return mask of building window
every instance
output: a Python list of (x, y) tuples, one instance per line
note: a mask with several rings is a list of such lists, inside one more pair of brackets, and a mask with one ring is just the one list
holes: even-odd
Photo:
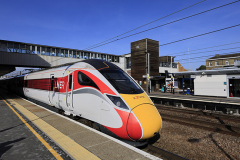
[(56, 56), (55, 52), (56, 54), (55, 49), (56, 48), (51, 48), (51, 54), (49, 55), (54, 56)]
[(30, 54), (31, 52), (31, 50), (30, 45), (26, 45), (26, 53)]
[(95, 53), (91, 53), (91, 59), (95, 59), (96, 56)]
[(30, 46), (30, 53), (34, 54), (38, 53), (35, 51), (35, 46)]
[(45, 51), (46, 50), (44, 46), (43, 48), (42, 46), (41, 55), (45, 55), (46, 54)]
[(131, 68), (131, 57), (126, 57), (126, 65), (127, 69)]
[(209, 66), (212, 66), (212, 62), (209, 62)]
[(108, 61), (111, 62), (112, 62), (112, 56), (109, 55), (108, 58), (109, 56)]
[(74, 51), (70, 50), (69, 51), (69, 57), (73, 57), (72, 52)]
[(21, 53), (27, 53), (26, 46), (25, 44), (20, 44), (20, 49)]
[(215, 66), (218, 66), (219, 64), (219, 62), (217, 61), (215, 61)]
[(46, 55), (49, 56), (50, 56), (50, 51), (51, 53), (50, 48), (46, 48)]
[(115, 57), (114, 62), (119, 62), (119, 57)]
[(19, 44), (16, 44), (15, 42), (14, 47), (14, 52), (19, 52)]
[(59, 49), (59, 51), (60, 57), (64, 57), (64, 50), (63, 49)]
[(78, 51), (77, 52), (76, 58), (80, 58), (81, 53), (82, 52)]
[(40, 46), (37, 46), (37, 54), (40, 54)]
[(65, 50), (65, 57), (68, 57), (68, 50)]
[(80, 58), (83, 59), (84, 58), (83, 55), (84, 57), (84, 52), (80, 52)]
[(98, 54), (98, 59), (101, 59), (101, 54)]
[(174, 68), (177, 68), (177, 63), (172, 63), (172, 67)]
[(89, 59), (89, 53), (87, 51), (84, 55), (84, 59)]
[(102, 55), (102, 59), (105, 60), (106, 60), (106, 55)]
[(61, 49), (57, 48), (56, 49), (56, 56), (61, 57)]
[[(13, 52), (13, 47), (14, 49), (13, 44), (14, 43), (8, 42), (7, 44), (8, 50), (6, 51), (11, 52)], [(25, 45), (24, 44), (24, 46), (25, 46)]]
[(229, 61), (227, 59), (225, 63), (227, 65), (229, 65)]
[(73, 58), (76, 58), (76, 51), (73, 51)]

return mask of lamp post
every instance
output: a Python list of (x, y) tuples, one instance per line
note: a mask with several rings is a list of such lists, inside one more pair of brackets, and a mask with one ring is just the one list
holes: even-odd
[(146, 53), (146, 72), (147, 84), (146, 88), (147, 86), (147, 91), (150, 93), (151, 88), (150, 90), (151, 86), (150, 75), (150, 54), (148, 52), (144, 52)]
[(151, 88), (150, 73), (150, 55), (147, 50), (147, 38), (146, 40), (146, 52), (145, 50), (146, 56), (146, 72), (147, 78), (146, 76), (147, 80), (147, 83), (146, 88), (147, 86), (146, 90), (150, 93), (151, 91), (150, 87)]
[(172, 87), (171, 92), (172, 90), (174, 95), (174, 79), (172, 71), (172, 58), (175, 58), (177, 56), (171, 56), (171, 77)]
[(148, 57), (148, 81), (149, 85), (148, 83), (149, 87), (149, 94), (151, 91), (151, 86), (150, 73), (150, 55), (151, 54), (147, 53)]

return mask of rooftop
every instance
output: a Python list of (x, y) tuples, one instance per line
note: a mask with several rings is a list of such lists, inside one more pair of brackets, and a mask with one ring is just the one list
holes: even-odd
[(226, 54), (222, 55), (216, 54), (215, 56), (208, 59), (207, 60), (217, 59), (226, 58), (231, 58), (229, 57), (233, 58), (236, 57), (240, 57), (240, 53), (235, 53), (233, 54)]

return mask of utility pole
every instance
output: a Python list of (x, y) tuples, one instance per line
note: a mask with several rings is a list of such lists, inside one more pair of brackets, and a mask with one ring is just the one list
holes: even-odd
[(170, 84), (171, 89), (171, 93), (172, 93), (173, 85), (173, 80), (172, 67), (172, 55), (171, 57), (171, 86)]
[(146, 90), (148, 93), (148, 84), (149, 86), (148, 79), (148, 60), (147, 47), (147, 38), (146, 40), (146, 52), (145, 50), (146, 58)]
[(148, 81), (149, 85), (148, 83), (149, 87), (149, 94), (151, 91), (151, 86), (150, 73), (150, 55), (151, 54), (147, 53), (148, 57)]
[(146, 52), (146, 72), (147, 78), (146, 76), (147, 80), (146, 89), (150, 94), (151, 83), (150, 82), (150, 55), (147, 50), (147, 38), (146, 41), (146, 49), (145, 54)]

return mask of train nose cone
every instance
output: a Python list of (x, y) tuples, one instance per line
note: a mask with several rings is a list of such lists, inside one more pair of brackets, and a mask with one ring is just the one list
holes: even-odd
[(154, 136), (154, 134), (160, 130), (162, 126), (162, 120), (160, 115), (158, 111), (154, 105), (150, 104), (143, 104), (134, 108), (130, 113), (127, 125), (127, 131), (130, 138), (134, 140), (144, 139), (148, 139)]

